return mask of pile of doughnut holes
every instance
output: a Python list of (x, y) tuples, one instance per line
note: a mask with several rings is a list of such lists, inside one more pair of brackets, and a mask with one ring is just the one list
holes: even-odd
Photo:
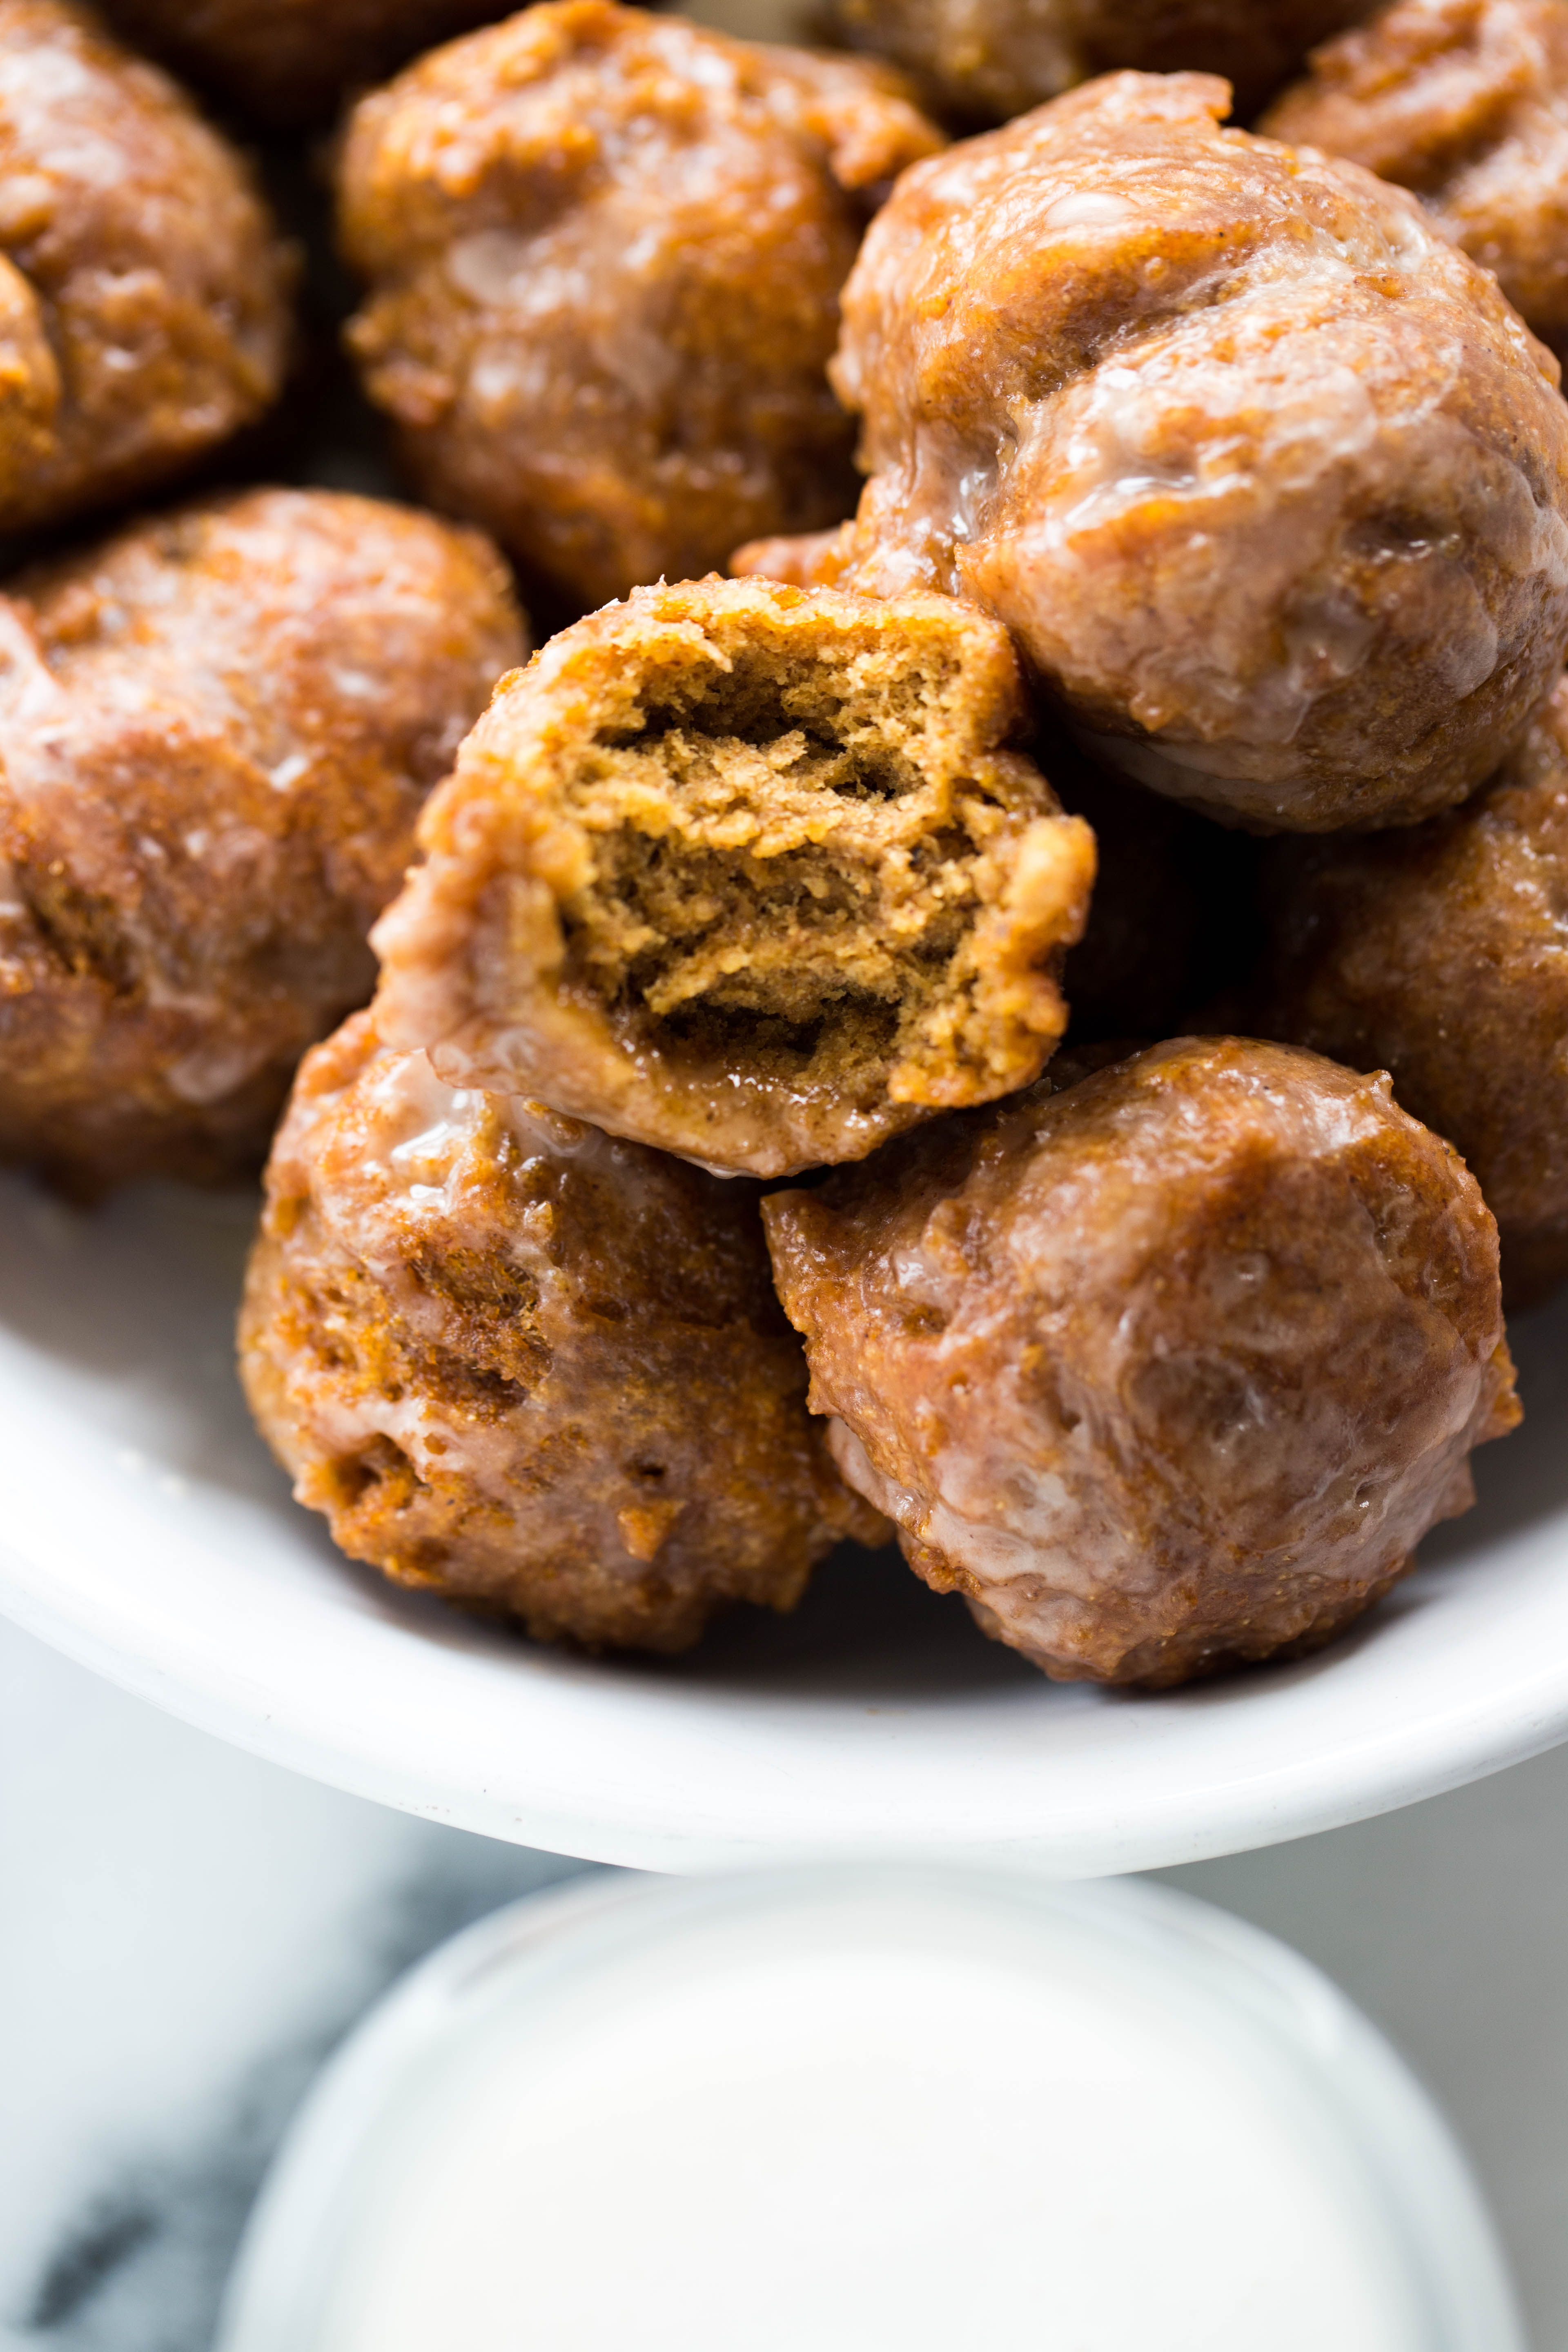
[(548, 0), (502, 19), (480, 0), (0, 0), (0, 1157), (92, 1213), (123, 1182), (266, 1183), (239, 1324), (240, 1375), (261, 1433), (342, 1550), (404, 1584), (593, 1652), (683, 1650), (733, 1603), (787, 1612), (836, 1547), (898, 1542), (914, 1572), (1051, 1676), (1155, 1688), (1321, 1647), (1412, 1568), (1420, 1536), (1474, 1500), (1469, 1455), (1521, 1418), (1503, 1320), (1568, 1277), (1568, 0), (838, 0), (786, 46), (605, 0)]

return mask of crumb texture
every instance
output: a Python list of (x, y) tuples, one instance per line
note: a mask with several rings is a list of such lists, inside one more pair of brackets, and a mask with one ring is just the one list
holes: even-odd
[(267, 1215), (248, 1277), (241, 1329), (242, 1374), (258, 1423), (295, 1479), (299, 1500), (326, 1515), (339, 1546), (405, 1584), (519, 1619), (534, 1636), (662, 1652), (685, 1648), (717, 1608), (742, 1600), (782, 1610), (795, 1605), (816, 1559), (845, 1535), (879, 1539), (881, 1521), (840, 1482), (805, 1402), (805, 1362), (771, 1288), (755, 1193), (520, 1099), (446, 1087), (421, 1054), (387, 1054), (363, 1014), (307, 1058), (268, 1171)]
[(889, 603), (752, 582), (710, 582), (641, 592), (565, 632), (497, 696), (422, 825), (426, 859), (376, 932), (384, 968), (377, 1019), (394, 1043), (426, 1045), (454, 1081), (523, 1090), (605, 1127), (722, 1168), (768, 1175), (859, 1155), (931, 1112), (990, 1098), (1034, 1078), (1064, 1027), (1060, 958), (1082, 928), (1094, 867), (1090, 828), (1062, 814), (1037, 768), (1003, 745), (1023, 711), (1016, 663), (1003, 631), (945, 599), (920, 595)]
[(1014, 1100), (902, 1139), (863, 1168), (838, 1171), (816, 1191), (773, 1193), (763, 1207), (782, 1299), (806, 1342), (814, 1409), (834, 1416), (834, 1450), (847, 1477), (896, 1521), (910, 1562), (934, 1587), (963, 1592), (982, 1627), (1058, 1677), (1159, 1686), (1325, 1641), (1403, 1575), (1422, 1533), (1470, 1502), (1469, 1451), (1519, 1420), (1500, 1303), (1496, 1226), (1463, 1162), (1391, 1101), (1386, 1077), (1363, 1078), (1304, 1051), (1235, 1039), (1183, 1039), (1108, 1064), (1052, 1096), (1047, 1081)]

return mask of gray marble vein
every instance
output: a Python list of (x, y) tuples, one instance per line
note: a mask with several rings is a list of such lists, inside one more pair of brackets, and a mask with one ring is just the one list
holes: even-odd
[(132, 1700), (0, 1622), (0, 2076), (8, 2114), (0, 2143), (0, 2347), (17, 2352), (205, 2352), (222, 2286), (246, 2214), (281, 2133), (323, 2059), (375, 1995), (425, 1951), (499, 1904), (584, 1866), (424, 1823), (341, 1795), (229, 1749)]
[[(370, 2000), (408, 1963), (469, 1918), (581, 1865), (410, 1819), (334, 1792), (228, 1748), (131, 1699), (0, 1622), (0, 2352), (207, 2352), (222, 2282), (258, 2180), (316, 2067)], [(1539, 2352), (1568, 2352), (1568, 1749), (1468, 1790), (1330, 1836), (1166, 1874), (1282, 1935), (1327, 1968), (1411, 2056), (1466, 2137), (1515, 2260)]]

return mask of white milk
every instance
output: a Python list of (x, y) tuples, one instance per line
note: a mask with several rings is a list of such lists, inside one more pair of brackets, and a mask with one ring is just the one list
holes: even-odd
[(302, 2190), (317, 2244), (274, 2257), (293, 2280), (312, 2272), (311, 2306), (247, 2328), (244, 2291), (226, 2352), (1396, 2352), (1514, 2344), (1506, 2317), (1473, 2340), (1432, 2308), (1430, 2266), (1388, 2204), (1389, 2160), (1316, 2074), (1357, 2064), (1362, 2021), (1289, 1955), (1283, 1986), (1209, 1982), (1189, 1927), (1204, 1906), (1006, 1887), (1007, 1884), (881, 1872), (866, 1880), (837, 1874), (633, 1893), (519, 1948), (483, 1955), (387, 2068), (356, 2138)]

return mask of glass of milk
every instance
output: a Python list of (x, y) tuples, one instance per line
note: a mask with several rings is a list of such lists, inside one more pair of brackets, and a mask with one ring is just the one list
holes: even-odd
[(1274, 1939), (1194, 1899), (1136, 1880), (1074, 1886), (948, 1869), (882, 1866), (772, 1872), (708, 1882), (595, 1879), (514, 1904), (438, 1949), (374, 2011), (324, 2074), (276, 2164), (237, 2266), (216, 2352), (1523, 2352), (1523, 2339), (1487, 2217), (1448, 2132), (1401, 2061), (1321, 1974)]

